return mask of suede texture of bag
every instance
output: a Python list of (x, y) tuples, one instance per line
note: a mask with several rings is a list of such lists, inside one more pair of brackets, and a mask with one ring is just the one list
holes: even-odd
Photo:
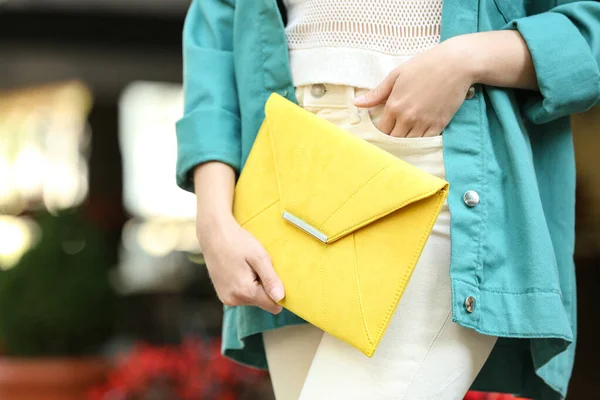
[(402, 295), (448, 194), (448, 183), (401, 160), (274, 93), (268, 99), (265, 109), (265, 119), (236, 185), (233, 210), (236, 220), (260, 241), (270, 255), (274, 268), (284, 284), (286, 296), (279, 304), (326, 332), (348, 343), (370, 357), (374, 354)]

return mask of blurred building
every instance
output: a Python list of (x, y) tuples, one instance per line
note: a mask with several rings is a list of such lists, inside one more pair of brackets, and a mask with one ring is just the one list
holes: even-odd
[(18, 214), (28, 207), (64, 208), (84, 203), (88, 213), (113, 241), (115, 263), (121, 264), (116, 277), (120, 289), (127, 293), (180, 290), (190, 272), (180, 271), (185, 251), (195, 249), (193, 222), (195, 210), (193, 196), (177, 189), (173, 181), (175, 154), (174, 123), (182, 113), (181, 80), (181, 29), (189, 0), (118, 1), (114, 0), (11, 0), (0, 2), (0, 113), (6, 145), (1, 150), (14, 152), (5, 169), (1, 161), (10, 159), (0, 151), (0, 206), (3, 213)]
[[(0, 5), (0, 272), (15, 265), (25, 250), (36, 242), (36, 225), (27, 215), (40, 208), (52, 212), (71, 207), (82, 207), (86, 215), (111, 244), (113, 267), (110, 272), (113, 285), (121, 296), (118, 320), (114, 339), (106, 348), (107, 354), (125, 354), (137, 340), (160, 346), (177, 346), (185, 340), (211, 340), (220, 334), (222, 307), (216, 298), (195, 239), (195, 198), (177, 188), (174, 181), (176, 147), (174, 123), (183, 113), (181, 78), (181, 31), (189, 0), (1, 0)], [(220, 363), (220, 373), (246, 380), (243, 370), (229, 370), (230, 366)], [(249, 375), (249, 383), (261, 378), (265, 400), (270, 397), (270, 389), (263, 376)], [(258, 398), (249, 390), (246, 399)], [(174, 347), (173, 354), (184, 350)]]

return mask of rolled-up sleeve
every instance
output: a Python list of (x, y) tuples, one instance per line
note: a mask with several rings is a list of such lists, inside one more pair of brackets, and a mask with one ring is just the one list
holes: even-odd
[(547, 12), (513, 20), (504, 28), (518, 30), (526, 42), (533, 60), (539, 87), (539, 92), (528, 94), (523, 106), (524, 115), (534, 123), (545, 123), (575, 113), (585, 111), (600, 103), (600, 3), (593, 1), (579, 1), (560, 5)]
[(235, 0), (193, 0), (187, 14), (183, 30), (184, 98), (184, 116), (176, 123), (177, 141), (177, 152), (176, 179), (179, 186), (186, 190), (193, 191), (193, 184), (191, 172), (195, 166), (208, 161), (220, 161), (239, 171), (241, 160), (241, 131), (238, 99), (235, 79), (233, 55), (233, 25)]

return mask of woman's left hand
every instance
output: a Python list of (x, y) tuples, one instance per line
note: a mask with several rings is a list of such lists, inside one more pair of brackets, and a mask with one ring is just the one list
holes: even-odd
[(355, 100), (355, 105), (359, 107), (373, 107), (385, 102), (384, 110), (378, 126), (378, 130), (395, 137), (427, 137), (440, 135), (462, 104), (470, 87), (474, 83), (473, 72), (469, 70), (469, 63), (466, 56), (471, 50), (462, 45), (462, 41), (457, 41), (450, 39), (396, 67), (380, 85)]

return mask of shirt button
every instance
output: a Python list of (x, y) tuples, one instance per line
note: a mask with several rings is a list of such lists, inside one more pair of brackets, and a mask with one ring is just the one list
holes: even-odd
[(470, 191), (465, 192), (463, 196), (463, 200), (466, 205), (470, 207), (474, 207), (475, 206), (479, 203), (480, 199), (479, 195), (476, 191), (472, 190), (468, 190)]
[(311, 88), (311, 95), (316, 98), (320, 98), (324, 96), (327, 90), (326, 89), (325, 85), (321, 84), (313, 84)]
[(282, 97), (287, 97), (288, 93), (288, 90), (282, 90), (280, 93)]
[(471, 99), (475, 96), (476, 90), (474, 86), (470, 86), (467, 92), (466, 96), (466, 100), (470, 100)]
[(472, 313), (474, 311), (475, 303), (475, 299), (473, 296), (469, 296), (465, 301), (465, 308), (468, 313)]

